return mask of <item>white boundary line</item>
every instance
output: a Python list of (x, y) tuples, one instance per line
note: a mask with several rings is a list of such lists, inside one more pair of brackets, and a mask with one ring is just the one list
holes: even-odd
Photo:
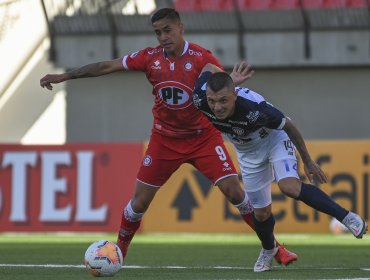
[[(252, 270), (252, 267), (241, 267), (219, 266), (208, 266), (200, 267), (202, 266), (197, 267), (185, 266), (151, 266), (129, 265), (125, 265), (122, 269), (223, 269), (246, 270)], [(81, 269), (86, 267), (83, 265), (56, 264), (0, 264), (0, 268), (3, 267), (14, 267), (37, 268), (74, 268)], [(330, 267), (326, 268), (313, 268), (313, 270), (346, 270), (351, 268), (343, 268)], [(333, 280), (369, 280), (370, 278), (338, 278), (336, 279), (330, 279)], [(283, 269), (294, 270), (302, 269), (303, 268), (285, 267)], [(359, 268), (359, 270), (366, 271), (370, 271), (370, 268)], [(231, 279), (234, 280), (243, 280), (241, 279)], [(282, 266), (276, 266), (276, 268), (281, 267)], [(330, 280), (328, 279), (320, 279), (323, 280)], [(277, 278), (276, 280), (283, 280)], [(223, 280), (222, 278), (218, 280)]]
[[(153, 266), (131, 265), (124, 265), (123, 268), (126, 269), (185, 269), (219, 269), (242, 270), (250, 270), (254, 267), (243, 267), (221, 266)], [(85, 265), (59, 264), (0, 264), (0, 267), (16, 267), (37, 268), (85, 268)], [(285, 269), (292, 270), (305, 269), (309, 268), (315, 270), (345, 270), (352, 269), (354, 268), (332, 267), (323, 268), (301, 267), (282, 267)], [(370, 268), (358, 268), (359, 270), (366, 271), (370, 272)], [(283, 266), (276, 266), (273, 268), (280, 268)], [(368, 279), (370, 278), (365, 278)]]

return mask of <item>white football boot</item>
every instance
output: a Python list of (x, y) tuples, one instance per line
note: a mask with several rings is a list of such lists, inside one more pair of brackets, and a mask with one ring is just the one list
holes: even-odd
[(274, 258), (278, 251), (278, 247), (274, 247), (276, 248), (269, 250), (261, 249), (260, 254), (255, 264), (254, 268), (254, 272), (261, 272), (268, 271), (272, 270), (272, 265)]
[(349, 212), (342, 222), (356, 238), (361, 239), (366, 232), (368, 228), (368, 226), (366, 222), (358, 215), (352, 212)]

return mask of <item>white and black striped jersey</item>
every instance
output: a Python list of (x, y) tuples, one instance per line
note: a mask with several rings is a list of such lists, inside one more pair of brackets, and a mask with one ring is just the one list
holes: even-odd
[(199, 78), (193, 93), (193, 102), (196, 107), (204, 113), (215, 127), (222, 132), (227, 135), (230, 140), (235, 144), (241, 144), (252, 143), (259, 139), (266, 137), (271, 129), (282, 129), (286, 121), (285, 115), (265, 100), (263, 96), (247, 88), (236, 87), (237, 97), (236, 105), (234, 113), (230, 118), (223, 120), (218, 120), (208, 105), (206, 94), (206, 83), (212, 72), (204, 72)]

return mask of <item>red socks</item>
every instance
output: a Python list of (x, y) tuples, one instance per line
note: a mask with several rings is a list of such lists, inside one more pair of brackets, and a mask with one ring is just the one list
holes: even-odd
[(252, 212), (245, 214), (241, 214), (241, 216), (246, 223), (255, 231), (255, 226), (253, 218), (253, 214), (254, 216), (253, 212)]
[(130, 243), (139, 227), (140, 227), (141, 221), (141, 220), (133, 222), (130, 221), (126, 219), (125, 215), (123, 215), (120, 228), (118, 235), (117, 244), (121, 250), (124, 259), (125, 257)]

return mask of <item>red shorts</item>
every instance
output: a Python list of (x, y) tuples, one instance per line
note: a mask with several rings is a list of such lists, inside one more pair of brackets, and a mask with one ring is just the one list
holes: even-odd
[(226, 177), (237, 174), (235, 167), (225, 147), (221, 134), (217, 131), (211, 130), (199, 135), (182, 139), (164, 136), (155, 132), (152, 133), (148, 147), (137, 176), (138, 180), (148, 185), (159, 187), (163, 185), (169, 178), (183, 163), (187, 163), (191, 164), (210, 180), (214, 183)]

